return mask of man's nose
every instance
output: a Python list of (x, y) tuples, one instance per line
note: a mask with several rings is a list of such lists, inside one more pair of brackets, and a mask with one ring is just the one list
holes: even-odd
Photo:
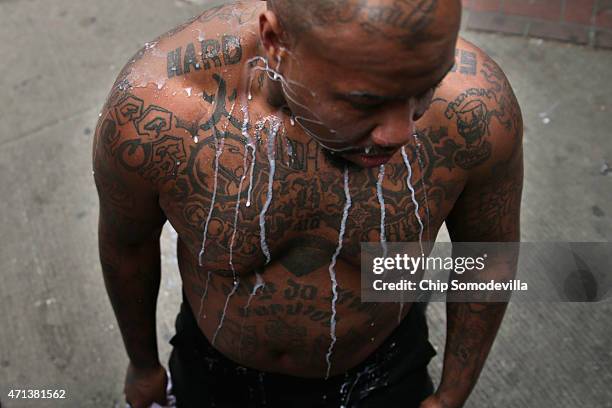
[(371, 134), (372, 141), (375, 145), (392, 148), (396, 147), (398, 148), (408, 143), (415, 131), (414, 108), (410, 106), (403, 105), (387, 112), (381, 117), (379, 122)]

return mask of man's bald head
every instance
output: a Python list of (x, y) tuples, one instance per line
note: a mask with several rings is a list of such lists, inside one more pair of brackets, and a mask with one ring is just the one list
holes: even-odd
[(277, 72), (275, 78), (284, 78), (279, 84), (269, 86), (268, 100), (279, 106), (287, 106), (307, 133), (330, 149), (347, 152), (373, 145), (383, 146), (388, 151), (396, 148), (412, 135), (415, 122), (422, 116), (431, 103), (436, 87), (453, 66), (461, 13), (460, 0), (268, 0), (268, 9), (260, 15), (260, 39), (261, 51)]
[(293, 42), (310, 37), (317, 37), (317, 33), (330, 30), (356, 30), (376, 38), (385, 39), (408, 47), (431, 36), (438, 37), (441, 31), (458, 30), (461, 12), (460, 0), (268, 0), (269, 8), (274, 11), (284, 29)]

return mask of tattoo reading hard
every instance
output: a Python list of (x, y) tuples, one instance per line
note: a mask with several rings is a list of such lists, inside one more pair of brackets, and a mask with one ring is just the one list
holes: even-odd
[(179, 47), (167, 54), (167, 68), (168, 78), (184, 75), (193, 71), (208, 70), (226, 65), (234, 65), (239, 63), (242, 58), (242, 47), (240, 38), (232, 35), (223, 35), (221, 41), (214, 39), (205, 39), (200, 41), (199, 52), (196, 52), (196, 47), (192, 42), (186, 45), (183, 53), (183, 47)]

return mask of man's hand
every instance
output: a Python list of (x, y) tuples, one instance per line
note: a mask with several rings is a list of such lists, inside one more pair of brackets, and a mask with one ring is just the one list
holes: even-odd
[(127, 371), (124, 392), (126, 397), (126, 401), (130, 404), (132, 408), (148, 408), (154, 403), (164, 406), (167, 404), (166, 391), (168, 380), (165, 368), (160, 365), (153, 368), (144, 370), (135, 368), (130, 362)]
[(441, 398), (434, 394), (429, 397), (422, 402), (419, 408), (454, 408), (444, 402)]

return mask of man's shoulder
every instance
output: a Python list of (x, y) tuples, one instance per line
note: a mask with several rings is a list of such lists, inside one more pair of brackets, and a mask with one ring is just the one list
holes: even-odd
[(254, 8), (237, 3), (216, 7), (208, 10), (145, 45), (130, 59), (117, 78), (102, 110), (96, 133), (95, 145), (97, 165), (112, 167), (118, 175), (134, 184), (148, 184), (156, 190), (161, 190), (172, 180), (188, 160), (189, 146), (210, 136), (210, 129), (232, 114), (228, 102), (236, 99), (237, 83), (246, 53), (242, 34), (246, 24), (256, 16)]
[[(249, 44), (245, 44), (245, 32), (254, 21), (260, 8), (259, 4), (237, 2), (213, 7), (196, 16), (147, 43), (130, 59), (118, 75), (108, 98), (106, 107), (118, 103), (128, 95), (142, 100), (145, 104), (154, 103), (171, 106), (184, 118), (191, 118), (200, 110), (192, 102), (194, 96), (205, 100), (208, 96), (212, 97), (217, 89), (221, 78), (225, 84), (233, 77), (237, 77)], [(187, 97), (190, 102), (185, 104)]]
[(119, 131), (117, 137), (128, 139), (143, 135), (148, 141), (172, 129), (176, 134), (187, 132), (196, 135), (196, 125), (210, 116), (216, 99), (223, 98), (232, 99), (250, 43), (246, 45), (244, 33), (256, 18), (258, 8), (251, 3), (232, 3), (211, 8), (144, 45), (127, 63), (117, 77), (106, 101), (103, 112)]
[(523, 128), (521, 110), (512, 88), (505, 74), (495, 61), (482, 50), (465, 40), (459, 39), (456, 49), (456, 64), (436, 92), (428, 118), (426, 129), (435, 138), (440, 135), (445, 135), (444, 139), (437, 140), (445, 154), (449, 156), (446, 160), (452, 166), (471, 172), (486, 172), (501, 162), (507, 161), (519, 151), (522, 144)]

